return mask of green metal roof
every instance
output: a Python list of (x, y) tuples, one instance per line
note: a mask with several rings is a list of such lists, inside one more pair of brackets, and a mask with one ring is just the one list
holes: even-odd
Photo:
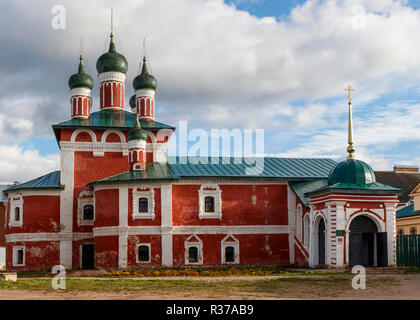
[(398, 188), (377, 182), (367, 184), (363, 184), (345, 183), (338, 182), (338, 183), (331, 185), (326, 186), (316, 190), (308, 192), (304, 195), (307, 197), (317, 194), (328, 192), (355, 193), (358, 194), (399, 194), (403, 192), (403, 190)]
[(199, 157), (168, 157), (168, 164), (152, 163), (146, 166), (146, 171), (129, 171), (104, 179), (90, 183), (90, 185), (108, 183), (130, 182), (140, 180), (173, 180), (183, 178), (214, 178), (247, 179), (272, 179), (284, 181), (303, 181), (323, 178), (326, 179), (329, 173), (335, 166), (336, 162), (330, 159), (304, 159), (282, 158), (259, 158), (259, 161), (263, 161), (263, 171), (260, 173), (253, 170), (255, 163), (249, 158), (221, 158)]
[(327, 184), (327, 179), (320, 179), (316, 180), (291, 184), (291, 189), (295, 192), (296, 196), (300, 199), (305, 206), (309, 206), (310, 198), (305, 196), (305, 194), (309, 193), (316, 190), (323, 188), (328, 185)]
[(375, 174), (371, 167), (366, 163), (359, 160), (350, 159), (339, 163), (334, 169), (329, 176), (328, 181), (328, 185), (333, 185), (337, 183), (356, 184), (368, 184), (376, 182)]
[[(137, 115), (123, 110), (101, 110), (96, 112), (92, 113), (88, 119), (73, 119), (66, 121), (53, 125), (53, 129), (72, 128), (79, 128), (102, 129), (114, 128), (119, 129), (125, 129), (129, 130), (133, 128), (135, 124)], [(141, 127), (144, 129), (166, 129), (175, 130), (175, 128), (165, 124), (155, 121), (140, 121)]]
[(414, 204), (412, 203), (396, 211), (396, 218), (403, 218), (407, 217), (416, 216), (420, 215), (420, 211), (415, 211), (414, 208)]
[(12, 191), (30, 190), (47, 189), (64, 189), (64, 186), (60, 184), (60, 171), (54, 171), (38, 178), (31, 180), (27, 182), (11, 186), (3, 191), (5, 193)]

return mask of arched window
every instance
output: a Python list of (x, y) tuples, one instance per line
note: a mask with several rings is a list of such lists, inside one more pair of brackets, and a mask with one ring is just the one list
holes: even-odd
[(205, 212), (214, 212), (215, 210), (214, 201), (214, 197), (205, 197)]
[(304, 245), (307, 249), (309, 246), (310, 228), (309, 214), (307, 214), (304, 218)]
[(228, 263), (235, 262), (235, 248), (232, 246), (228, 246), (226, 247), (225, 248), (225, 263)]
[(150, 250), (149, 246), (145, 245), (140, 245), (138, 248), (138, 261), (141, 262), (150, 262)]
[(198, 247), (194, 246), (190, 246), (188, 250), (188, 259), (189, 263), (197, 263), (198, 261)]
[(20, 209), (19, 207), (15, 207), (15, 221), (20, 221)]
[(148, 211), (148, 199), (146, 198), (139, 198), (139, 212), (143, 213), (147, 213)]
[(85, 205), (83, 208), (83, 219), (86, 220), (93, 220), (94, 218), (94, 210), (93, 205)]

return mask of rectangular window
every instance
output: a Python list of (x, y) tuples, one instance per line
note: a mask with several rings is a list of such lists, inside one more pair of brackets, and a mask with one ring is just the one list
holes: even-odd
[(198, 258), (198, 247), (194, 246), (191, 246), (188, 250), (188, 259), (189, 263), (198, 263), (199, 259)]
[(404, 235), (404, 229), (398, 229), (398, 235)]
[(416, 234), (417, 234), (417, 228), (415, 227), (411, 227), (410, 230), (410, 234), (413, 234), (411, 235)]
[(93, 205), (85, 205), (83, 208), (83, 219), (86, 220), (93, 220), (94, 218), (94, 209)]
[(151, 247), (150, 243), (142, 243), (137, 246), (137, 263), (150, 263), (151, 261)]
[(25, 264), (25, 247), (23, 246), (17, 246), (12, 248), (12, 265), (15, 266), (24, 266)]

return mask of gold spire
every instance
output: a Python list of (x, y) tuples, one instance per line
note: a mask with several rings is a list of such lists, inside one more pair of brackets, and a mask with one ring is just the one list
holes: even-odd
[(352, 117), (352, 113), (351, 104), (352, 106), (351, 99), (351, 92), (355, 90), (350, 85), (344, 90), (348, 92), (348, 97), (349, 101), (348, 102), (349, 110), (348, 129), (348, 142), (349, 146), (348, 146), (347, 151), (349, 155), (346, 160), (353, 160), (355, 159), (354, 155), (355, 149), (353, 145), (353, 132)]

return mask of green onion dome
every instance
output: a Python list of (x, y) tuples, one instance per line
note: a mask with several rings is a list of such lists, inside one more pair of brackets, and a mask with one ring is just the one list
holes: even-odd
[(136, 121), (135, 125), (128, 133), (128, 141), (138, 140), (142, 140), (146, 141), (148, 137), (145, 131), (141, 128), (139, 120), (136, 114)]
[(129, 104), (131, 108), (135, 108), (136, 106), (136, 95), (134, 95), (136, 94), (132, 95), (129, 101)]
[(109, 51), (101, 55), (97, 60), (96, 67), (98, 74), (112, 71), (116, 72), (120, 72), (126, 74), (128, 68), (128, 64), (126, 58), (122, 55), (116, 51), (116, 47), (113, 39), (113, 35), (111, 34), (111, 38), (109, 47)]
[(143, 64), (141, 74), (135, 77), (133, 81), (133, 86), (135, 90), (146, 89), (156, 90), (157, 85), (157, 81), (156, 80), (152, 75), (148, 73), (148, 71), (146, 63), (146, 57), (144, 57), (143, 60)]
[(85, 69), (82, 55), (80, 55), (80, 59), (78, 73), (72, 75), (69, 79), (68, 84), (70, 88), (70, 89), (83, 87), (91, 89), (93, 88), (93, 80), (89, 75), (85, 73)]
[(375, 174), (372, 168), (366, 163), (362, 161), (353, 159), (349, 159), (339, 163), (333, 170), (330, 174), (328, 180), (328, 185), (332, 185), (337, 183), (358, 184), (368, 184), (376, 182)]

